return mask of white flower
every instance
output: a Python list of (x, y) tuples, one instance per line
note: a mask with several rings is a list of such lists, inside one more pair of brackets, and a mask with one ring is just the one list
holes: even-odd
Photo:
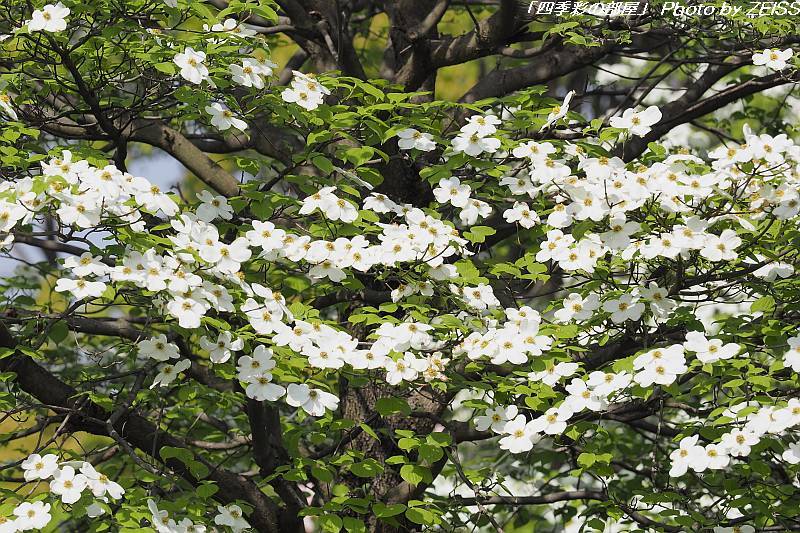
[(640, 318), (645, 308), (644, 304), (640, 302), (632, 294), (624, 294), (617, 299), (614, 299), (604, 302), (602, 307), (604, 311), (611, 313), (611, 318), (614, 323), (619, 324), (631, 320), (636, 321)]
[(266, 370), (259, 373), (250, 375), (246, 380), (249, 382), (245, 390), (247, 397), (259, 401), (276, 401), (285, 394), (286, 390), (285, 388), (272, 382), (272, 374)]
[(231, 220), (234, 211), (224, 196), (215, 195), (206, 189), (197, 194), (197, 198), (201, 203), (196, 210), (196, 214), (198, 219), (204, 222), (211, 222), (217, 218), (221, 218), (225, 220)]
[(193, 329), (200, 327), (202, 318), (208, 309), (207, 303), (194, 298), (178, 297), (169, 301), (166, 306), (169, 314), (178, 319), (178, 323), (182, 328)]
[(205, 108), (205, 110), (211, 117), (211, 124), (219, 130), (224, 131), (232, 127), (242, 131), (244, 131), (248, 126), (246, 122), (234, 116), (233, 112), (226, 106), (220, 103), (215, 102)]
[(44, 456), (37, 454), (31, 454), (26, 460), (22, 462), (22, 467), (24, 471), (24, 477), (26, 481), (32, 481), (38, 479), (46, 479), (50, 477), (58, 471), (58, 459), (56, 455), (52, 454), (48, 454)]
[(523, 202), (515, 202), (513, 208), (506, 210), (503, 214), (504, 219), (509, 223), (517, 223), (524, 228), (529, 229), (541, 221), (540, 220), (536, 212), (531, 209), (529, 205)]
[(260, 376), (264, 372), (271, 370), (277, 365), (273, 357), (273, 352), (269, 349), (262, 345), (258, 345), (254, 350), (251, 356), (243, 356), (238, 359), (237, 374), (237, 378), (241, 381), (246, 381), (250, 382), (253, 376)]
[(74, 275), (81, 277), (92, 275), (99, 276), (106, 274), (109, 270), (108, 266), (102, 262), (102, 258), (98, 256), (94, 256), (89, 252), (84, 252), (79, 258), (72, 256), (65, 259), (64, 266), (70, 269)]
[(715, 526), (712, 533), (755, 533), (755, 528), (750, 525), (738, 525), (736, 526), (727, 527), (719, 526)]
[(152, 499), (148, 499), (147, 504), (152, 516), (151, 519), (151, 523), (158, 533), (176, 533), (177, 529), (177, 525), (175, 521), (169, 517), (169, 513), (165, 510), (159, 510), (155, 503)]
[(311, 416), (320, 416), (324, 415), (327, 409), (333, 411), (338, 408), (339, 398), (335, 395), (319, 389), (313, 389), (305, 384), (290, 384), (287, 389), (286, 403), (294, 407), (300, 407)]
[(547, 159), (549, 155), (556, 152), (556, 148), (551, 143), (547, 142), (540, 143), (535, 141), (528, 141), (513, 149), (512, 153), (515, 158), (526, 158), (532, 161), (543, 161)]
[(463, 225), (468, 226), (474, 225), (479, 218), (485, 218), (491, 214), (492, 210), (490, 203), (471, 198), (468, 201), (466, 205), (459, 213), (459, 219)]
[(249, 523), (244, 519), (242, 509), (236, 505), (230, 505), (226, 507), (218, 506), (218, 510), (219, 514), (215, 516), (214, 523), (221, 526), (227, 526), (231, 528), (234, 533), (238, 533), (251, 527)]
[(559, 120), (567, 115), (569, 108), (570, 101), (575, 94), (574, 90), (568, 92), (561, 105), (556, 105), (548, 116), (546, 122), (540, 129), (541, 131), (547, 128)]
[(481, 137), (476, 133), (471, 134), (461, 134), (455, 137), (452, 142), (453, 149), (457, 154), (462, 152), (471, 156), (476, 157), (485, 152), (490, 153), (496, 152), (501, 147), (501, 141), (493, 137)]
[(725, 449), (727, 453), (733, 456), (745, 456), (750, 455), (751, 447), (757, 444), (761, 439), (752, 432), (735, 429), (721, 437), (720, 446)]
[(575, 373), (579, 366), (577, 363), (560, 362), (553, 366), (549, 367), (545, 370), (540, 372), (533, 372), (529, 374), (528, 378), (532, 381), (536, 382), (540, 381), (552, 387), (564, 377), (567, 377)]
[(471, 135), (475, 134), (480, 137), (484, 137), (492, 134), (497, 131), (497, 126), (502, 121), (495, 115), (489, 114), (487, 115), (474, 115), (468, 118), (468, 122), (459, 130), (466, 135)]
[(88, 486), (88, 481), (85, 475), (79, 473), (76, 474), (74, 468), (70, 466), (65, 466), (54, 474), (54, 478), (50, 483), (50, 491), (56, 495), (60, 495), (63, 503), (70, 504), (77, 502), (80, 498), (83, 490)]
[(158, 361), (167, 361), (168, 359), (180, 357), (178, 347), (174, 344), (167, 342), (167, 338), (163, 333), (155, 337), (141, 341), (137, 344), (138, 350), (140, 355), (151, 358)]
[(12, 101), (10, 96), (5, 93), (0, 92), (0, 108), (13, 120), (18, 120), (18, 116), (11, 104)]
[(761, 52), (752, 54), (753, 65), (765, 65), (767, 68), (778, 71), (785, 69), (788, 61), (793, 57), (793, 51), (790, 47), (784, 50), (770, 49), (766, 49)]
[(800, 463), (800, 443), (794, 443), (789, 445), (789, 448), (783, 452), (782, 457), (783, 460), (790, 464), (796, 464)]
[(461, 184), (460, 180), (456, 177), (446, 178), (440, 180), (438, 185), (433, 191), (434, 196), (439, 203), (444, 204), (449, 203), (456, 207), (462, 208), (466, 206), (470, 197), (471, 189), (469, 185), (465, 184)]
[(575, 320), (586, 320), (592, 317), (595, 310), (599, 309), (600, 303), (597, 294), (591, 293), (584, 298), (578, 293), (570, 293), (567, 298), (563, 301), (563, 308), (555, 312), (554, 317), (558, 322), (566, 323)]
[(120, 499), (125, 491), (119, 484), (111, 480), (105, 475), (99, 472), (88, 462), (84, 462), (79, 471), (85, 476), (89, 487), (96, 498), (102, 498), (107, 494), (113, 499)]
[(398, 147), (403, 150), (415, 149), (426, 152), (434, 150), (436, 148), (436, 144), (431, 134), (420, 132), (417, 130), (412, 128), (408, 128), (398, 132), (397, 135), (399, 138), (398, 143)]
[(52, 517), (49, 512), (51, 507), (50, 504), (39, 501), (31, 503), (27, 502), (22, 503), (14, 509), (13, 514), (18, 517), (14, 522), (19, 531), (23, 531), (33, 529), (43, 529), (50, 521)]
[(539, 435), (533, 428), (533, 422), (526, 422), (524, 415), (520, 415), (505, 424), (502, 431), (506, 436), (500, 439), (499, 444), (501, 449), (507, 450), (512, 453), (520, 453), (531, 450), (533, 446), (539, 439)]
[(518, 413), (518, 409), (516, 405), (512, 405), (507, 407), (499, 406), (492, 409), (487, 409), (482, 416), (477, 416), (474, 421), (475, 426), (478, 431), (485, 431), (490, 428), (494, 433), (502, 433), (507, 422), (515, 418)]
[(705, 456), (705, 449), (701, 446), (697, 445), (698, 437), (696, 434), (695, 436), (685, 437), (679, 442), (679, 448), (675, 450), (669, 455), (672, 462), (671, 468), (669, 472), (670, 477), (679, 477), (684, 475), (687, 471), (691, 463), (701, 456)]
[(724, 344), (720, 339), (707, 339), (703, 333), (696, 331), (692, 331), (687, 333), (684, 347), (689, 351), (696, 352), (698, 360), (705, 364), (714, 362), (720, 360), (730, 359), (739, 353), (740, 349), (740, 345), (733, 343)]
[(336, 187), (324, 187), (317, 192), (307, 197), (303, 201), (299, 214), (309, 214), (318, 209), (330, 220), (340, 220), (346, 223), (354, 222), (358, 216), (358, 210), (349, 202), (343, 199), (337, 197), (334, 193)]
[(413, 381), (418, 377), (418, 373), (425, 369), (424, 361), (415, 358), (413, 354), (409, 353), (405, 353), (403, 357), (395, 361), (390, 359), (386, 360), (386, 382), (392, 385), (396, 385), (404, 381)]
[(562, 433), (566, 430), (567, 422), (573, 414), (571, 409), (562, 406), (558, 408), (553, 407), (549, 409), (542, 415), (532, 421), (532, 430), (538, 433), (542, 432), (549, 435), (557, 435)]
[(70, 14), (70, 9), (66, 7), (60, 2), (54, 5), (50, 4), (45, 6), (40, 10), (36, 10), (32, 13), (32, 17), (28, 23), (28, 30), (32, 32), (38, 31), (57, 32), (65, 30), (67, 26), (65, 18)]
[(157, 387), (165, 387), (169, 385), (177, 378), (179, 373), (185, 371), (191, 366), (191, 362), (187, 359), (182, 359), (173, 365), (171, 364), (162, 365), (159, 367), (159, 371), (150, 387), (151, 389)]
[(190, 47), (186, 47), (184, 52), (176, 54), (173, 61), (181, 69), (180, 73), (183, 78), (192, 83), (199, 84), (209, 76), (209, 71), (204, 63), (206, 56), (205, 52), (196, 51)]
[(239, 237), (229, 244), (218, 242), (208, 245), (203, 245), (200, 249), (200, 257), (205, 261), (215, 265), (220, 272), (233, 274), (239, 271), (242, 262), (246, 261), (253, 255), (249, 247), (249, 241), (244, 237)]
[(201, 347), (209, 352), (209, 357), (213, 363), (223, 363), (230, 359), (232, 352), (241, 350), (244, 345), (243, 340), (239, 338), (232, 340), (232, 334), (228, 331), (221, 331), (216, 341), (211, 341), (208, 337), (204, 336), (200, 339), (200, 343)]
[(70, 292), (76, 299), (81, 300), (90, 297), (96, 298), (101, 296), (104, 292), (106, 288), (106, 284), (102, 282), (84, 280), (83, 278), (71, 279), (62, 278), (57, 281), (55, 289), (56, 292)]
[(241, 65), (235, 64), (231, 64), (229, 68), (234, 82), (247, 87), (254, 87), (261, 90), (264, 86), (264, 81), (262, 76), (270, 76), (272, 73), (271, 63), (263, 63), (251, 58), (244, 58)]
[(610, 125), (615, 128), (627, 129), (632, 134), (638, 136), (643, 136), (651, 131), (651, 127), (660, 121), (662, 117), (661, 111), (655, 106), (651, 106), (642, 111), (638, 112), (631, 108), (625, 110), (621, 117), (612, 117), (610, 120)]
[(711, 234), (706, 236), (702, 247), (699, 254), (712, 262), (729, 261), (735, 260), (738, 256), (735, 250), (742, 244), (742, 241), (737, 235), (735, 231), (726, 228), (719, 236)]

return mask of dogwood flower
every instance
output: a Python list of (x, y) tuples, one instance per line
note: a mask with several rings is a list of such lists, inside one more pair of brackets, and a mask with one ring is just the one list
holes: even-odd
[(248, 127), (247, 123), (243, 120), (237, 118), (229, 108), (220, 103), (215, 102), (205, 108), (205, 110), (211, 117), (211, 124), (219, 130), (224, 131), (232, 127), (237, 129), (243, 131)]
[(532, 421), (531, 429), (537, 433), (544, 433), (550, 435), (558, 435), (562, 433), (566, 430), (568, 420), (572, 417), (573, 413), (569, 408), (562, 406), (558, 408), (553, 407), (549, 409), (542, 415)]
[(42, 529), (47, 526), (51, 519), (50, 511), (51, 505), (42, 501), (32, 502), (23, 502), (14, 509), (13, 514), (18, 517), (14, 522), (19, 531), (24, 531), (34, 529)]
[(540, 132), (546, 129), (559, 120), (567, 115), (572, 97), (575, 95), (575, 91), (573, 90), (567, 93), (562, 103), (553, 107), (552, 111), (548, 115), (545, 124), (540, 128)]
[(638, 112), (631, 108), (626, 109), (621, 117), (612, 117), (609, 122), (611, 127), (625, 129), (635, 136), (645, 136), (651, 131), (651, 127), (661, 120), (662, 114), (658, 107), (654, 106), (650, 106), (644, 110)]
[(466, 206), (470, 197), (471, 189), (469, 185), (461, 183), (456, 176), (451, 178), (445, 178), (440, 181), (438, 185), (433, 191), (434, 196), (439, 203), (444, 204), (449, 203), (455, 207), (462, 208)]
[(108, 265), (104, 264), (101, 257), (92, 255), (91, 252), (86, 252), (77, 257), (71, 256), (65, 259), (64, 266), (70, 269), (74, 275), (81, 277), (90, 276), (90, 275), (99, 276), (106, 274), (109, 270)]
[(263, 62), (250, 58), (244, 58), (241, 64), (232, 64), (228, 67), (232, 75), (232, 80), (239, 85), (261, 89), (265, 87), (263, 76), (267, 77), (272, 75), (273, 72), (272, 67), (275, 65), (270, 62)]
[(106, 284), (98, 281), (88, 281), (82, 278), (73, 279), (61, 278), (56, 281), (55, 292), (70, 292), (76, 299), (81, 300), (87, 298), (96, 298), (101, 296), (106, 290)]
[(179, 357), (179, 351), (176, 345), (168, 342), (165, 334), (160, 334), (155, 337), (141, 341), (137, 345), (138, 350), (140, 355), (151, 358), (157, 361), (166, 361), (170, 359)]
[(486, 410), (483, 415), (476, 417), (474, 421), (475, 427), (478, 431), (485, 431), (490, 428), (494, 433), (503, 433), (506, 423), (515, 418), (518, 414), (518, 408), (514, 405), (506, 407), (500, 406)]
[(594, 313), (600, 306), (599, 297), (594, 293), (590, 293), (584, 298), (578, 293), (570, 293), (567, 298), (563, 301), (563, 308), (557, 310), (554, 314), (555, 319), (560, 322), (565, 323), (575, 320), (586, 320), (592, 317)]
[(698, 435), (685, 437), (680, 441), (679, 448), (670, 453), (671, 467), (669, 473), (669, 477), (679, 477), (684, 475), (688, 470), (691, 462), (697, 458), (705, 455), (705, 449), (701, 446), (697, 445)]
[(11, 98), (7, 93), (0, 92), (0, 109), (9, 117), (13, 120), (18, 120), (18, 116), (11, 104), (12, 102)]
[(500, 448), (515, 454), (531, 450), (536, 442), (539, 440), (539, 435), (533, 428), (533, 421), (527, 422), (523, 414), (518, 416), (504, 425), (502, 433), (506, 435), (499, 442)]
[(751, 447), (757, 444), (760, 440), (758, 436), (752, 432), (738, 429), (735, 429), (730, 432), (723, 435), (720, 441), (720, 446), (729, 454), (733, 456), (745, 456), (750, 455)]
[(27, 22), (29, 32), (44, 31), (53, 33), (63, 31), (67, 28), (66, 18), (70, 13), (70, 9), (66, 7), (59, 1), (56, 5), (50, 4), (45, 6), (40, 10), (33, 11), (31, 20)]
[(219, 514), (215, 516), (214, 523), (218, 525), (230, 527), (234, 533), (239, 533), (242, 531), (251, 527), (249, 523), (244, 519), (242, 509), (236, 505), (228, 505), (227, 507), (219, 506), (217, 507)]
[(220, 364), (225, 362), (230, 359), (232, 352), (241, 350), (244, 345), (244, 341), (240, 338), (233, 340), (232, 335), (229, 331), (222, 331), (218, 336), (216, 341), (212, 341), (206, 336), (201, 337), (200, 342), (201, 347), (209, 352), (209, 357), (213, 363)]
[(636, 321), (640, 318), (645, 308), (644, 304), (631, 294), (624, 294), (616, 299), (611, 299), (604, 302), (602, 307), (604, 311), (611, 313), (611, 320), (617, 324), (623, 323), (629, 320)]
[(259, 401), (269, 401), (273, 402), (277, 400), (286, 393), (286, 389), (282, 386), (272, 383), (273, 375), (269, 372), (265, 370), (258, 373), (249, 375), (246, 380), (248, 384), (245, 390), (247, 397)]
[(789, 350), (784, 353), (784, 365), (791, 368), (796, 372), (800, 372), (800, 335), (788, 339)]
[(300, 407), (307, 413), (312, 416), (320, 416), (324, 415), (327, 409), (333, 411), (337, 409), (339, 404), (339, 398), (335, 395), (319, 389), (314, 389), (305, 384), (294, 384), (288, 384), (286, 400), (287, 404), (294, 407)]
[(476, 133), (471, 134), (460, 134), (453, 139), (452, 144), (454, 152), (459, 153), (463, 152), (472, 157), (476, 157), (484, 153), (495, 153), (500, 147), (502, 142), (498, 139), (493, 137), (481, 137)]
[(85, 475), (75, 472), (74, 468), (70, 466), (65, 466), (53, 475), (53, 479), (50, 483), (50, 491), (55, 494), (60, 496), (63, 503), (70, 504), (77, 502), (80, 498), (83, 490), (88, 486), (88, 481)]
[(81, 474), (85, 476), (87, 483), (93, 494), (97, 498), (102, 498), (107, 495), (116, 500), (121, 498), (125, 491), (122, 486), (110, 479), (105, 475), (99, 472), (88, 462), (84, 462), (80, 469)]
[(784, 451), (781, 457), (785, 461), (790, 464), (796, 465), (800, 463), (800, 443), (793, 443)]
[(763, 65), (770, 69), (778, 71), (785, 69), (787, 66), (787, 62), (793, 57), (793, 51), (790, 47), (784, 50), (770, 49), (766, 49), (761, 52), (755, 53), (752, 56), (753, 65)]
[(251, 376), (259, 376), (264, 372), (273, 369), (276, 365), (273, 354), (271, 350), (262, 345), (257, 345), (251, 356), (243, 356), (238, 359), (237, 372), (237, 378), (241, 381), (250, 381)]
[(206, 56), (205, 52), (197, 51), (190, 47), (186, 47), (183, 52), (176, 54), (172, 61), (180, 68), (180, 75), (188, 81), (195, 84), (199, 84), (209, 76), (209, 72), (207, 67), (204, 63)]
[(213, 221), (218, 218), (225, 220), (231, 220), (234, 211), (224, 196), (212, 194), (209, 190), (204, 190), (197, 194), (197, 198), (201, 203), (196, 210), (197, 219), (208, 223)]
[(524, 202), (515, 202), (513, 208), (507, 210), (502, 214), (505, 220), (510, 223), (517, 223), (524, 228), (529, 229), (540, 222), (539, 216)]
[(528, 377), (531, 381), (536, 382), (540, 381), (552, 387), (562, 379), (575, 373), (580, 365), (576, 363), (561, 362), (549, 367), (545, 370), (540, 372), (531, 372)]
[(419, 372), (425, 369), (424, 361), (415, 358), (413, 354), (406, 352), (402, 358), (394, 360), (389, 359), (386, 363), (386, 382), (392, 385), (396, 385), (404, 381), (414, 381), (418, 376)]
[(56, 455), (51, 454), (47, 454), (43, 456), (33, 453), (27, 459), (23, 461), (21, 465), (24, 471), (24, 480), (31, 481), (38, 479), (46, 479), (50, 477), (58, 471), (58, 459)]
[(179, 373), (185, 371), (191, 366), (191, 362), (187, 359), (183, 359), (173, 364), (167, 364), (159, 366), (159, 371), (150, 387), (152, 389), (156, 387), (165, 387), (169, 385), (178, 377)]
[(703, 333), (696, 331), (687, 332), (686, 338), (686, 342), (682, 345), (688, 350), (696, 353), (698, 360), (705, 364), (714, 362), (720, 360), (730, 359), (739, 353), (740, 349), (740, 345), (733, 343), (724, 344), (720, 339), (707, 339)]
[(470, 135), (475, 134), (481, 137), (493, 134), (497, 131), (497, 127), (502, 121), (494, 114), (480, 115), (476, 114), (469, 117), (467, 123), (460, 130), (463, 134)]
[(713, 262), (726, 261), (731, 261), (737, 258), (738, 256), (735, 250), (742, 244), (742, 241), (737, 235), (735, 231), (726, 228), (719, 236), (711, 234), (707, 235), (700, 251), (700, 255)]
[(413, 128), (408, 128), (398, 132), (398, 147), (402, 150), (408, 150), (415, 149), (426, 152), (434, 150), (436, 148), (436, 144), (431, 134), (421, 132)]

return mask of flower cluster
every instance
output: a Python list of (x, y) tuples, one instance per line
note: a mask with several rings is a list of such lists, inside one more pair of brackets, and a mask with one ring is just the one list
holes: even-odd
[[(79, 501), (85, 492), (91, 494), (95, 501), (88, 506), (87, 513), (91, 516), (99, 516), (107, 511), (100, 503), (106, 504), (110, 500), (119, 500), (125, 492), (121, 485), (96, 470), (90, 463), (83, 461), (70, 461), (60, 462), (57, 456), (53, 454), (40, 455), (34, 452), (21, 463), (26, 482), (49, 480), (49, 492), (60, 499), (62, 504), (71, 505)], [(0, 531), (7, 533), (45, 528), (52, 518), (50, 504), (40, 500), (33, 502), (22, 502), (13, 511), (14, 519), (0, 516)]]

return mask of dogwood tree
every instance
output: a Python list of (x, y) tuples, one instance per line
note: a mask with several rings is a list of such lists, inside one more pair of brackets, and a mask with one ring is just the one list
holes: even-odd
[[(786, 12), (670, 16), (656, 3), (601, 16), (575, 5), (545, 14), (546, 3), (468, 0), (206, 0), (64, 0), (56, 4), (8, 0), (0, 7), (0, 174), (0, 227), (5, 273), (0, 311), (1, 442), (0, 531), (349, 531), (779, 531), (800, 529), (800, 378), (800, 295), (795, 273), (800, 245), (800, 146), (797, 142), (797, 16)], [(155, 153), (184, 167), (192, 177), (170, 187), (158, 167), (144, 175), (127, 167)]]

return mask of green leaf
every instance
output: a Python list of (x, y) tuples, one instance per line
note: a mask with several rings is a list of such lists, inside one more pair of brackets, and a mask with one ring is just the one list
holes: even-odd
[(396, 413), (400, 413), (404, 415), (408, 415), (411, 413), (411, 409), (406, 400), (394, 397), (389, 397), (387, 398), (381, 398), (376, 401), (375, 408), (378, 413), (382, 416), (387, 416)]
[(177, 72), (176, 65), (172, 62), (160, 62), (162, 63), (157, 63), (153, 65), (155, 69), (159, 71), (168, 75), (173, 75)]
[(412, 485), (417, 486), (423, 482), (428, 483), (432, 482), (432, 476), (429, 469), (419, 465), (408, 464), (401, 467), (400, 474), (403, 479)]
[(766, 312), (774, 309), (775, 305), (775, 299), (771, 296), (767, 295), (760, 298), (753, 302), (750, 307), (750, 311), (754, 313), (757, 312)]
[(435, 515), (429, 511), (422, 508), (417, 507), (407, 509), (405, 515), (411, 522), (422, 525), (431, 525), (435, 523)]
[(363, 521), (356, 518), (350, 517), (345, 517), (343, 520), (343, 525), (345, 530), (352, 533), (362, 533), (366, 532), (366, 527)]
[(469, 231), (463, 233), (464, 237), (474, 243), (481, 243), (485, 242), (486, 237), (496, 234), (496, 229), (486, 226), (472, 226)]
[(323, 156), (319, 155), (313, 157), (311, 161), (314, 166), (315, 166), (324, 173), (330, 175), (334, 170), (334, 165), (331, 160)]
[(373, 459), (369, 459), (350, 466), (350, 470), (355, 476), (367, 478), (375, 477), (382, 473), (384, 469), (378, 462)]
[(403, 504), (396, 504), (386, 505), (380, 502), (378, 502), (372, 505), (372, 510), (375, 516), (382, 518), (386, 518), (394, 516), (401, 514), (406, 510), (406, 506)]
[(327, 514), (319, 517), (318, 520), (320, 531), (331, 533), (338, 533), (341, 529), (343, 525), (343, 521), (339, 516), (331, 514)]

